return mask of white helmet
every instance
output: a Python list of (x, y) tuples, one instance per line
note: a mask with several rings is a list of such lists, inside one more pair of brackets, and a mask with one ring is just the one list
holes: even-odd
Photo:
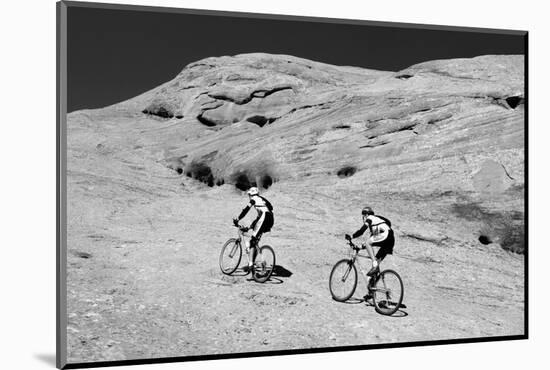
[(259, 192), (257, 187), (251, 187), (247, 192), (247, 194), (251, 196), (256, 195), (260, 194), (259, 193)]
[(365, 206), (362, 210), (362, 214), (363, 216), (374, 215), (374, 213), (373, 209), (369, 206)]

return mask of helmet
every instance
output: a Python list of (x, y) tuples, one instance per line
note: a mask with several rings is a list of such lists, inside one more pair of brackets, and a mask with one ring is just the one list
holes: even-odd
[(251, 187), (247, 192), (247, 194), (251, 196), (256, 195), (260, 194), (259, 193), (259, 192), (257, 187)]
[(361, 212), (363, 216), (372, 215), (374, 215), (374, 212), (372, 208), (368, 206), (367, 206), (363, 208)]

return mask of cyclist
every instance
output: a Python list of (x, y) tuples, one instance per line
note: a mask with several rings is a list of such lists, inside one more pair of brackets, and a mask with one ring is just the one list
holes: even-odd
[[(379, 263), (389, 254), (393, 254), (393, 249), (395, 242), (394, 233), (391, 227), (391, 222), (382, 216), (376, 215), (371, 207), (366, 206), (362, 210), (362, 215), (363, 223), (362, 227), (351, 236), (347, 233), (344, 237), (348, 240), (359, 237), (368, 229), (370, 234), (366, 246), (367, 251), (372, 261), (372, 267), (367, 274), (369, 276), (374, 276), (379, 269)], [(372, 247), (375, 246), (380, 247), (380, 248), (375, 257)]]
[(237, 218), (233, 219), (234, 224), (237, 225), (241, 219), (245, 217), (249, 210), (253, 207), (257, 210), (257, 217), (248, 228), (252, 230), (250, 241), (250, 245), (248, 247), (249, 255), (249, 261), (248, 266), (243, 269), (246, 271), (250, 271), (255, 257), (255, 248), (263, 233), (269, 232), (274, 224), (273, 208), (270, 202), (259, 194), (258, 188), (252, 186), (247, 192), (250, 201), (248, 205), (245, 207)]

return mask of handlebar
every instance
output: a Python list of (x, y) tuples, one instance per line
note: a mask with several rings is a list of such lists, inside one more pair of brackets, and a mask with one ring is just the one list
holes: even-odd
[(348, 244), (352, 249), (356, 251), (360, 251), (362, 248), (353, 243), (351, 239), (347, 239)]
[(350, 240), (347, 240), (348, 244), (352, 249), (356, 250), (360, 250), (361, 249)]
[(235, 221), (237, 220), (233, 220), (233, 225), (231, 225), (237, 228), (242, 232), (246, 232), (250, 229), (248, 227), (242, 226), (238, 224), (239, 223)]

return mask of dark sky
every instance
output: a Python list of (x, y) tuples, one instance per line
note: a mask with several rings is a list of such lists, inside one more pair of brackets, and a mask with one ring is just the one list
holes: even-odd
[(433, 30), (288, 20), (258, 19), (209, 15), (198, 15), (130, 10), (99, 9), (69, 6), (68, 11), (68, 112), (85, 108), (98, 108), (130, 98), (172, 79), (189, 63), (208, 57), (254, 52), (264, 52), (278, 54), (287, 54), (336, 65), (346, 65), (390, 71), (396, 71), (426, 60), (476, 56), (487, 54), (524, 54), (525, 37), (518, 34), (502, 34), (491, 32), (466, 32)]

